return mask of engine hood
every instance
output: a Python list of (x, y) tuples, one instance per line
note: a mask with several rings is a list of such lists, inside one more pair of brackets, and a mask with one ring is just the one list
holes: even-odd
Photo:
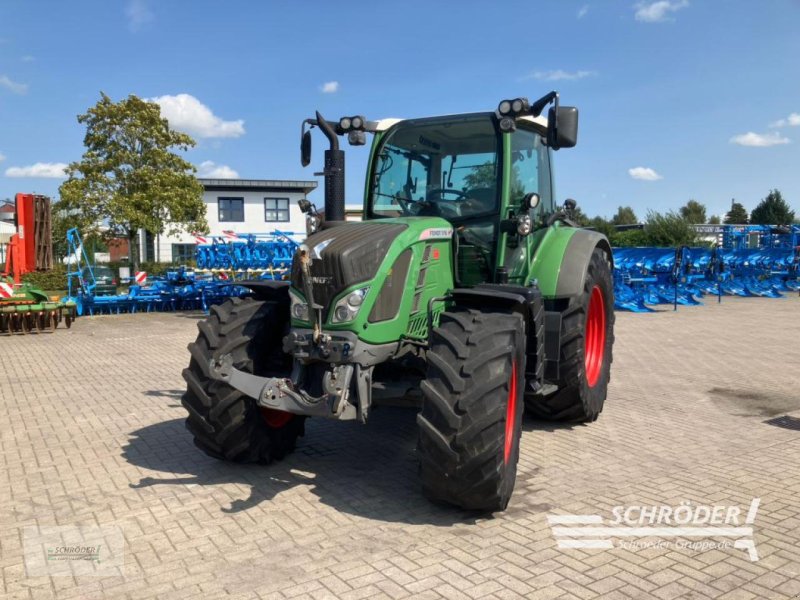
[[(348, 287), (372, 280), (385, 260), (396, 258), (396, 252), (389, 252), (394, 243), (404, 248), (418, 241), (449, 239), (452, 234), (452, 226), (444, 219), (427, 217), (410, 217), (362, 222), (350, 222), (328, 228), (309, 236), (304, 243), (312, 259), (310, 267), (312, 289), (315, 302), (323, 307), (323, 319), (327, 319), (331, 301)], [(299, 258), (296, 254), (293, 260), (291, 278), (292, 286), (302, 292), (303, 284)]]

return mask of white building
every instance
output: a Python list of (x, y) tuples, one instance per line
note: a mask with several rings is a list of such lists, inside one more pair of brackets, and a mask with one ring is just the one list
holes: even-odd
[[(232, 231), (238, 234), (255, 233), (270, 233), (276, 230), (292, 233), (298, 242), (305, 238), (305, 218), (296, 203), (318, 186), (317, 181), (219, 179), (198, 179), (204, 188), (203, 200), (206, 206), (206, 216), (210, 232), (206, 237), (223, 236), (225, 231)], [(194, 259), (196, 240), (192, 234), (170, 235), (154, 235), (144, 231), (140, 238), (140, 255), (143, 260), (151, 261), (179, 263)]]

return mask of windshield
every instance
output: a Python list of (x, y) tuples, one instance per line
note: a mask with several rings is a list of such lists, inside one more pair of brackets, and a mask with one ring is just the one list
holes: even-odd
[(466, 219), (497, 212), (498, 199), (498, 135), (491, 115), (468, 116), (443, 119), (402, 122), (387, 134), (375, 158), (368, 214), (376, 217), (417, 216), (440, 216), (450, 220)]

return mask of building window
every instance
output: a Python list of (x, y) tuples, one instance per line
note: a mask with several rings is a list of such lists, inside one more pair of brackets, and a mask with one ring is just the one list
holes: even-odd
[(195, 254), (196, 244), (172, 244), (172, 262), (178, 264), (185, 264), (195, 259)]
[(265, 210), (265, 222), (287, 222), (290, 220), (289, 211), (289, 198), (264, 198)]
[(219, 222), (244, 222), (244, 199), (240, 197), (218, 197), (218, 218)]

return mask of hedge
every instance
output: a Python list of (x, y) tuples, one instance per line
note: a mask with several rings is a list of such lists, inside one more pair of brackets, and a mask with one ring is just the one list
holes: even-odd
[[(41, 271), (28, 273), (23, 276), (22, 280), (43, 290), (62, 291), (66, 291), (67, 285), (67, 271), (66, 266), (58, 264), (52, 269), (47, 271)], [(169, 270), (177, 267), (169, 263), (144, 262), (140, 264), (140, 270), (147, 272), (148, 276), (156, 276), (163, 275)], [(130, 266), (128, 263), (124, 263), (114, 262), (115, 263), (102, 264), (99, 266), (107, 266), (111, 268), (116, 276), (119, 277), (119, 268), (122, 266)], [(131, 276), (134, 274), (131, 266)], [(189, 264), (188, 267), (193, 267), (193, 264)], [(72, 282), (77, 284), (77, 281)]]

